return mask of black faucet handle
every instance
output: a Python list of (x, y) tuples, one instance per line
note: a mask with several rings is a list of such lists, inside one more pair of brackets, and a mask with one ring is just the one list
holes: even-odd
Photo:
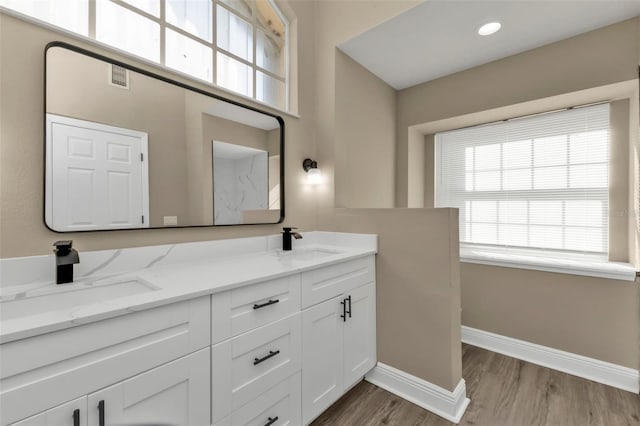
[(54, 247), (55, 245), (57, 254), (63, 256), (67, 254), (71, 251), (73, 241), (71, 240), (62, 240), (54, 243), (53, 245)]

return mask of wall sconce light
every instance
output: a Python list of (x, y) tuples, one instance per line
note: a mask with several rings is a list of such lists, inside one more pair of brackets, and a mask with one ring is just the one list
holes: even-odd
[(312, 184), (317, 184), (321, 183), (322, 179), (321, 173), (317, 166), (317, 162), (309, 158), (305, 158), (303, 162), (303, 168), (307, 174), (307, 183)]

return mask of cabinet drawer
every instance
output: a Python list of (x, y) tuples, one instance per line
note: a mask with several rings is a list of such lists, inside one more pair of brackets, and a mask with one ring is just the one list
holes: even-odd
[(369, 256), (367, 257), (358, 259), (316, 269), (302, 273), (301, 278), (301, 297), (303, 309), (334, 297), (344, 293), (359, 286), (375, 281), (375, 256)]
[(294, 373), (300, 371), (301, 361), (301, 331), (300, 314), (299, 313), (285, 319), (249, 332), (213, 346), (211, 354), (212, 370), (212, 424), (219, 421)]
[(4, 425), (42, 411), (109, 385), (208, 346), (210, 341), (209, 296), (147, 310), (0, 345), (0, 425)]
[(229, 416), (214, 425), (217, 426), (263, 426), (269, 424), (273, 424), (274, 426), (285, 425), (297, 426), (302, 424), (301, 417), (301, 374), (298, 372), (272, 388), (234, 412)]
[(211, 337), (212, 345), (234, 336), (284, 318), (300, 310), (300, 275), (296, 274), (244, 287), (212, 295), (211, 306), (212, 312)]

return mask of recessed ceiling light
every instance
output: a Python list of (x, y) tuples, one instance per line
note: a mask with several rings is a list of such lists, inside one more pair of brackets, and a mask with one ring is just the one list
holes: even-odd
[(501, 24), (498, 22), (491, 22), (481, 26), (478, 30), (478, 34), (483, 36), (490, 35), (495, 33), (501, 29)]

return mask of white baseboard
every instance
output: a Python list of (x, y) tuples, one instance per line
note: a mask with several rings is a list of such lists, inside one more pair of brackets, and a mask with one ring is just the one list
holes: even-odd
[(640, 393), (640, 372), (630, 368), (583, 356), (504, 336), (465, 326), (462, 326), (462, 342), (529, 362), (587, 379), (634, 393)]
[(466, 396), (466, 387), (464, 379), (460, 380), (454, 391), (449, 391), (424, 380), (379, 362), (365, 377), (367, 381), (392, 393), (454, 423), (459, 423), (470, 401)]

